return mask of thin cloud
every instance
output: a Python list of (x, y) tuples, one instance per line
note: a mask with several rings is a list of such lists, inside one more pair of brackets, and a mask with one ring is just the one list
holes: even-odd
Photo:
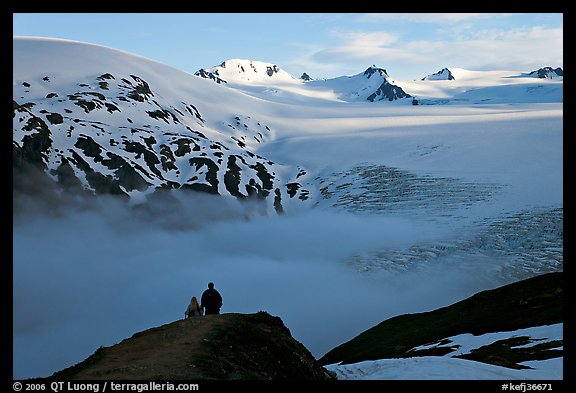
[(351, 46), (362, 46), (360, 47), (369, 46), (388, 46), (393, 44), (398, 41), (397, 35), (387, 32), (380, 31), (374, 32), (366, 32), (356, 31), (354, 32), (345, 33), (345, 37)]
[(336, 47), (320, 50), (310, 57), (319, 62), (329, 62), (339, 64), (348, 64), (355, 62), (369, 63), (398, 69), (407, 66), (442, 63), (442, 64), (477, 70), (502, 69), (522, 69), (546, 66), (561, 66), (563, 62), (563, 28), (546, 28), (538, 26), (528, 29), (488, 29), (470, 33), (465, 37), (461, 36), (456, 39), (434, 40), (424, 40), (404, 42), (396, 36), (387, 32), (372, 32), (366, 33), (356, 32), (345, 35), (342, 44)]
[(355, 31), (351, 32), (333, 31), (332, 35), (342, 38), (343, 44), (337, 47), (319, 50), (311, 57), (321, 62), (342, 63), (346, 63), (350, 61), (370, 61), (377, 58), (390, 58), (407, 60), (410, 55), (399, 47), (394, 47), (395, 44), (399, 42), (399, 37), (392, 33), (383, 31), (369, 32)]
[(365, 22), (396, 21), (404, 21), (418, 23), (457, 23), (465, 21), (498, 17), (506, 17), (515, 14), (505, 13), (377, 13), (373, 14), (362, 14), (358, 19), (359, 22)]

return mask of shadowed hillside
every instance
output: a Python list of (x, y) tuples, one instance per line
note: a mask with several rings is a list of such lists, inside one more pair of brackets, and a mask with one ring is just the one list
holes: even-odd
[[(384, 321), (325, 354), (319, 361), (323, 365), (338, 363), (346, 364), (378, 359), (436, 355), (442, 356), (455, 350), (450, 344), (448, 337), (466, 333), (477, 335), (493, 332), (513, 331), (519, 329), (563, 322), (563, 272), (555, 272), (534, 277), (491, 290), (482, 291), (466, 299), (443, 308), (428, 312), (401, 315)], [(530, 353), (512, 348), (531, 342), (530, 337), (498, 342), (475, 351), (468, 355), (458, 357), (514, 368), (521, 368), (517, 363), (528, 360), (543, 359), (562, 356), (562, 350), (552, 348), (562, 347), (562, 342), (555, 342), (536, 348)], [(426, 350), (417, 350), (416, 347), (428, 344), (437, 344), (434, 348)]]
[(253, 314), (239, 314), (235, 313), (187, 318), (141, 332), (110, 347), (101, 347), (92, 355), (82, 362), (53, 374), (49, 379), (70, 380), (289, 380), (326, 380), (333, 379), (327, 371), (319, 365), (309, 351), (291, 336), (290, 332), (279, 317), (274, 317), (264, 311)]

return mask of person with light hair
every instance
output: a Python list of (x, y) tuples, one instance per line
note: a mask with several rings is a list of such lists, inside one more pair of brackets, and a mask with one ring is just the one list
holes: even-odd
[(188, 318), (192, 316), (202, 316), (203, 314), (202, 308), (200, 306), (196, 297), (194, 296), (193, 295), (185, 313), (185, 318)]

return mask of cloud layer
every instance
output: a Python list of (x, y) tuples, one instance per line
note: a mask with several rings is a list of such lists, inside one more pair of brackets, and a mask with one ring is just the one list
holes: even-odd
[[(487, 285), (480, 279), (457, 270), (449, 274), (437, 267), (404, 275), (382, 272), (364, 274), (353, 266), (351, 257), (384, 248), (405, 248), (414, 243), (445, 236), (452, 231), (399, 218), (362, 216), (319, 210), (280, 216), (246, 215), (246, 205), (222, 204), (220, 200), (196, 196), (188, 204), (176, 205), (157, 202), (155, 207), (145, 213), (113, 200), (68, 214), (48, 215), (35, 214), (16, 221), (13, 229), (14, 303), (14, 378), (45, 376), (83, 360), (101, 346), (110, 346), (137, 332), (182, 318), (190, 296), (200, 296), (209, 281), (214, 282), (224, 297), (223, 312), (253, 313), (262, 310), (281, 317), (296, 339), (305, 344), (316, 357), (388, 317), (401, 313), (426, 310), (463, 297)], [(227, 211), (228, 218), (218, 215), (217, 211)]]

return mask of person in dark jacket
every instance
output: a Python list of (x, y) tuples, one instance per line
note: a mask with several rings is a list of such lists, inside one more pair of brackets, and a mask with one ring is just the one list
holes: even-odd
[(201, 303), (200, 308), (204, 311), (204, 315), (219, 314), (222, 306), (222, 298), (219, 292), (214, 288), (214, 285), (211, 281), (208, 285), (208, 288), (203, 293), (201, 297)]

